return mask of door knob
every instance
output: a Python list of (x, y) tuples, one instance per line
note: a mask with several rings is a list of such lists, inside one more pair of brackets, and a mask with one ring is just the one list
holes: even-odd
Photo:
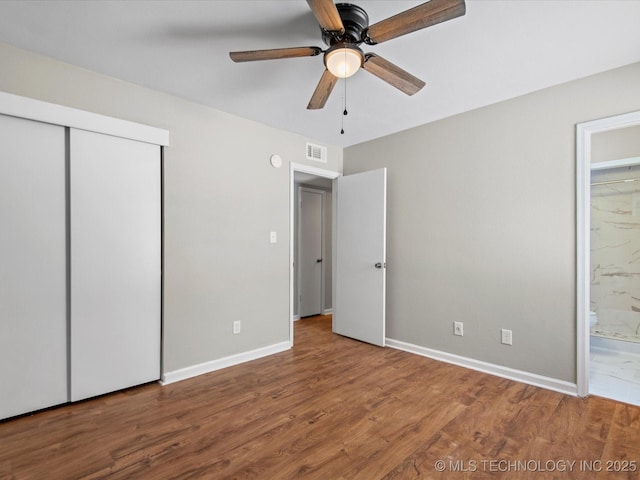
[(374, 265), (374, 267), (379, 269), (383, 268), (383, 266), (386, 268), (386, 263), (383, 265), (383, 264), (379, 262)]
[(321, 259), (317, 259), (317, 263), (320, 263), (324, 260)]

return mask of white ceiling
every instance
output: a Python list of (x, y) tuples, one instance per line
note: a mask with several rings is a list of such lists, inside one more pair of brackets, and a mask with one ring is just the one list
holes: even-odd
[[(363, 70), (346, 81), (348, 116), (344, 117), (344, 135), (340, 135), (344, 84), (339, 82), (323, 111), (307, 111), (307, 104), (324, 69), (321, 56), (236, 64), (229, 59), (228, 51), (303, 46), (323, 46), (316, 21), (304, 0), (92, 1), (21, 1), (5, 0), (0, 2), (0, 41), (157, 90), (163, 91), (262, 123), (304, 135), (324, 143), (347, 146), (588, 75), (640, 61), (640, 0), (467, 0), (467, 15), (363, 50), (379, 54), (427, 82), (427, 86), (411, 98)], [(368, 12), (371, 24), (423, 2), (418, 1), (352, 0)]]

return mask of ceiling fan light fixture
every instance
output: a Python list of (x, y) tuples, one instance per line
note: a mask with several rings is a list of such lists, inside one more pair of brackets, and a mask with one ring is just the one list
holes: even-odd
[(346, 78), (351, 76), (359, 70), (364, 61), (364, 56), (361, 50), (357, 47), (346, 44), (340, 44), (332, 46), (325, 54), (324, 62), (327, 69), (333, 76), (340, 78)]

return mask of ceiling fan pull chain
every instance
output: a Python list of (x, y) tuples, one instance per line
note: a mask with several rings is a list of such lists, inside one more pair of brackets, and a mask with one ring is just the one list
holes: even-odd
[[(343, 114), (345, 117), (348, 113), (346, 103), (347, 105), (347, 78), (349, 78), (345, 76), (344, 79), (344, 109)], [(345, 58), (344, 60), (346, 65), (347, 60), (346, 57), (346, 48), (344, 54)]]
[(347, 79), (345, 76), (344, 81), (344, 86), (343, 103), (344, 107), (342, 119), (342, 125), (341, 132), (340, 132), (343, 136), (344, 132), (344, 116), (348, 115), (347, 106), (346, 107), (347, 91)]

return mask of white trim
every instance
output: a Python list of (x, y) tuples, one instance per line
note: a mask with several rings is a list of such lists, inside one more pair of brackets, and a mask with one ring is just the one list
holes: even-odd
[(640, 125), (640, 111), (638, 111), (577, 124), (576, 129), (576, 293), (577, 297), (576, 306), (576, 325), (577, 341), (576, 345), (577, 365), (577, 394), (582, 397), (587, 396), (589, 392), (590, 337), (589, 326), (590, 296), (590, 210), (591, 196), (590, 192), (591, 154), (591, 137), (595, 134), (617, 129)]
[(595, 171), (624, 167), (635, 166), (640, 165), (640, 157), (632, 157), (628, 158), (614, 160), (594, 163), (591, 163), (590, 170)]
[(590, 361), (589, 346), (588, 316), (590, 309), (590, 276), (586, 273), (590, 271), (590, 209), (586, 207), (590, 202), (590, 161), (586, 163), (583, 158), (590, 160), (591, 141), (591, 134), (586, 135), (584, 125), (577, 125), (576, 136), (576, 206), (577, 210), (576, 217), (576, 253), (577, 257), (576, 266), (576, 288), (577, 292), (576, 311), (576, 352), (577, 358), (576, 367), (577, 394), (582, 397), (587, 396), (589, 391), (589, 365)]
[[(330, 308), (326, 309), (325, 308), (321, 314), (322, 315), (331, 315), (332, 313), (332, 309)], [(298, 315), (294, 315), (293, 317), (293, 321), (297, 321), (301, 319), (302, 318)]]
[(307, 165), (291, 162), (290, 165), (290, 172), (298, 172), (305, 173), (318, 176), (324, 178), (335, 179), (343, 175), (339, 172), (338, 172)]
[[(295, 227), (294, 222), (295, 196), (295, 172), (307, 173), (325, 178), (336, 179), (342, 175), (340, 172), (328, 170), (302, 164), (291, 162), (290, 167), (289, 198), (290, 209), (289, 216), (289, 243), (290, 249), (289, 262), (290, 279), (289, 283), (290, 289), (289, 295), (290, 299), (290, 345), (293, 346), (294, 338), (294, 260), (295, 245), (294, 231)], [(332, 252), (335, 252), (335, 242), (332, 247)], [(331, 255), (335, 262), (335, 253)], [(335, 227), (333, 230), (335, 236)], [(332, 219), (336, 218), (332, 215)]]
[(162, 146), (169, 146), (169, 132), (162, 129), (102, 115), (16, 95), (0, 91), (0, 114), (18, 117), (36, 121), (125, 138)]
[(552, 378), (499, 365), (493, 364), (432, 349), (388, 338), (386, 340), (386, 346), (422, 356), (489, 374), (515, 381), (554, 391), (573, 396), (577, 395), (577, 388), (576, 384), (565, 381)]
[(195, 377), (204, 374), (264, 357), (285, 351), (291, 348), (289, 341), (276, 344), (250, 351), (195, 365), (170, 372), (166, 372), (162, 376), (160, 383), (164, 385)]

